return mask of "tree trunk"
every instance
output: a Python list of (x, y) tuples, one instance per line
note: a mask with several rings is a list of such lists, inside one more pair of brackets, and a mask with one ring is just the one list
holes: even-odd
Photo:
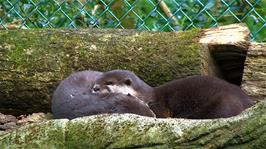
[(237, 116), (230, 118), (207, 120), (170, 119), (158, 119), (128, 114), (100, 115), (78, 118), (70, 121), (65, 119), (57, 120), (52, 120), (38, 124), (34, 124), (23, 127), (11, 132), (0, 135), (0, 146), (3, 148), (60, 148), (64, 149), (81, 148), (86, 149), (91, 148), (95, 149), (110, 148), (122, 149), (137, 148), (163, 148), (194, 148), (198, 149), (219, 148), (224, 148), (228, 149), (232, 148), (251, 149), (266, 149), (266, 99), (260, 103)]
[(245, 67), (243, 76), (243, 80), (242, 87), (254, 100), (259, 99), (264, 100), (262, 99), (266, 99), (266, 43), (252, 43), (248, 51), (248, 55), (247, 55)]
[[(150, 85), (155, 86), (171, 80), (191, 75), (206, 74), (219, 76), (223, 76), (209, 51), (218, 49), (221, 45), (225, 51), (246, 51), (248, 43), (248, 29), (242, 25), (230, 25), (228, 26), (205, 30), (193, 30), (175, 33), (157, 32), (141, 32), (133, 30), (63, 30), (0, 30), (0, 113), (17, 115), (26, 113), (50, 111), (50, 104), (52, 93), (59, 82), (72, 73), (76, 71), (88, 69), (100, 71), (105, 71), (115, 69), (127, 69), (133, 71)], [(239, 60), (239, 65), (243, 65), (243, 61)]]

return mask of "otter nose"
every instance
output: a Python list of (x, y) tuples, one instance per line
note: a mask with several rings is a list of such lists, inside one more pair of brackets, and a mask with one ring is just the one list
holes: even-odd
[(96, 92), (100, 91), (100, 86), (97, 84), (96, 83), (93, 87), (93, 91)]

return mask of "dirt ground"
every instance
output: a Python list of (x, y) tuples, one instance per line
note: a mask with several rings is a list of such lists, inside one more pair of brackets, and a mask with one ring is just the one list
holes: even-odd
[(47, 114), (43, 113), (34, 113), (30, 115), (19, 115), (21, 116), (16, 117), (12, 115), (7, 115), (0, 113), (0, 131), (10, 131), (17, 128), (28, 124), (41, 122), (46, 121), (50, 119), (52, 119), (52, 114), (48, 113)]

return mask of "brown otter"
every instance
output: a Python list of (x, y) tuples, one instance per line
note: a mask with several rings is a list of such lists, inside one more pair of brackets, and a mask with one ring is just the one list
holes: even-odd
[(215, 77), (207, 76), (193, 76), (182, 79), (171, 81), (160, 86), (152, 88), (138, 77), (132, 72), (124, 70), (115, 70), (106, 72), (97, 79), (93, 90), (96, 92), (110, 92), (115, 93), (130, 94), (146, 102), (154, 112), (157, 117), (169, 117), (197, 119), (226, 118), (225, 117), (235, 116), (240, 113), (245, 109), (249, 107), (253, 104), (252, 100), (237, 86)]
[(116, 93), (92, 93), (92, 88), (97, 77), (101, 76), (102, 74), (101, 72), (93, 71), (80, 71), (82, 72), (77, 72), (71, 75), (61, 82), (53, 94), (51, 110), (55, 118), (65, 118), (72, 119), (78, 117), (98, 114), (107, 113), (131, 113), (140, 115), (153, 117), (155, 116), (146, 103), (132, 96)]

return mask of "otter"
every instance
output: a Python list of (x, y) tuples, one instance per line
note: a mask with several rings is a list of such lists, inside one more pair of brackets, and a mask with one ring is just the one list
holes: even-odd
[(151, 117), (155, 117), (153, 112), (146, 103), (142, 101), (135, 97), (118, 93), (93, 93), (92, 88), (97, 78), (102, 75), (102, 72), (92, 71), (83, 71), (77, 72), (72, 74), (61, 82), (54, 92), (52, 100), (51, 110), (55, 118), (65, 118), (72, 119), (78, 117), (93, 115), (107, 113), (130, 113), (145, 116)]
[(170, 117), (177, 118), (200, 119), (205, 119), (224, 118), (237, 115), (247, 108), (253, 105), (253, 103), (249, 96), (237, 86), (215, 77), (207, 76), (191, 76), (181, 79), (173, 80), (157, 87), (151, 87), (143, 81), (131, 71), (123, 70), (114, 70), (103, 73), (97, 80), (93, 88), (94, 92), (114, 93), (118, 93), (135, 96), (137, 98), (146, 102), (153, 111), (157, 117), (162, 118)]

